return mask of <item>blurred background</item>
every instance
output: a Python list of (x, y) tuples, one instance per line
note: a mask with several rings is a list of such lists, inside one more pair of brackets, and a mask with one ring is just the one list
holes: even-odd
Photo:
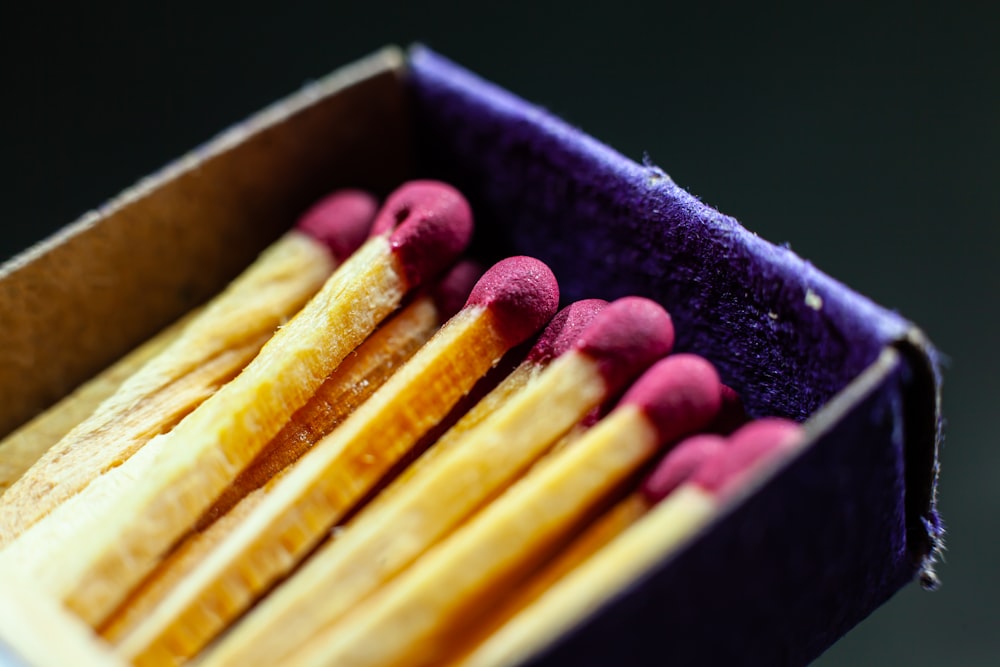
[(387, 43), (424, 42), (481, 75), (547, 108), (634, 159), (648, 157), (688, 190), (771, 241), (784, 244), (849, 285), (920, 324), (948, 358), (944, 397), (946, 422), (940, 505), (950, 532), (940, 591), (929, 594), (912, 585), (827, 652), (816, 664), (996, 665), (1000, 656), (1000, 494), (1000, 451), (988, 415), (997, 411), (996, 298), (1000, 290), (1000, 227), (997, 220), (1000, 173), (1000, 8), (878, 3), (857, 9), (800, 9), (772, 15), (753, 5), (738, 10), (693, 3), (506, 3), (498, 10), (482, 4), (308, 3), (289, 0), (265, 4), (93, 3), (58, 10), (53, 2), (0, 9), (0, 193), (0, 262), (36, 242), (170, 160), (300, 85)]

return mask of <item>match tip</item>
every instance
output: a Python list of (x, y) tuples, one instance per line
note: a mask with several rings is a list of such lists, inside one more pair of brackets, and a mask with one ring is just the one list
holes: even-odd
[(478, 305), (487, 308), (493, 315), (497, 325), (505, 339), (513, 346), (523, 341), (536, 332), (551, 318), (558, 308), (559, 296), (558, 282), (546, 263), (530, 257), (518, 256), (502, 260), (489, 269), (473, 288), (466, 305)]
[(651, 503), (659, 502), (688, 480), (703, 463), (725, 448), (726, 441), (723, 437), (713, 434), (698, 434), (685, 439), (668, 452), (642, 485), (641, 491), (646, 500)]
[(326, 246), (338, 261), (343, 261), (353, 253), (362, 244), (369, 233), (378, 208), (377, 200), (367, 192), (354, 189), (344, 189), (335, 192), (319, 200), (300, 217), (296, 229)]
[(483, 266), (474, 260), (462, 260), (454, 266), (429, 290), (429, 294), (434, 301), (442, 319), (448, 319), (460, 310), (466, 301), (476, 283), (483, 275), (485, 270)]
[(559, 311), (548, 324), (527, 356), (527, 360), (536, 364), (545, 364), (569, 350), (576, 342), (582, 333), (609, 303), (602, 299), (585, 299), (573, 303)]
[(729, 435), (737, 429), (747, 423), (748, 419), (742, 400), (738, 393), (724, 383), (721, 387), (721, 405), (718, 415), (706, 429), (709, 432), (724, 435)]
[(718, 413), (721, 400), (719, 378), (713, 366), (703, 358), (692, 354), (677, 354), (659, 361), (641, 376), (623, 397), (619, 405), (633, 405), (641, 409), (658, 433), (661, 442), (670, 442), (703, 429)]
[(745, 478), (761, 463), (779, 452), (785, 451), (797, 445), (802, 439), (802, 426), (789, 420), (774, 418), (766, 418), (747, 424), (735, 432), (730, 438), (724, 453), (711, 458), (695, 472), (692, 481), (711, 493), (721, 496), (738, 489)]
[(614, 301), (600, 312), (578, 338), (574, 347), (598, 362), (600, 370), (611, 393), (621, 389), (658, 359), (669, 353), (674, 343), (674, 329), (669, 314), (656, 302), (640, 297), (626, 297)]
[(400, 261), (409, 287), (415, 287), (451, 265), (467, 246), (471, 238), (473, 226), (471, 209), (465, 198), (452, 186), (436, 181), (422, 180), (405, 183), (390, 195), (378, 213), (372, 228), (372, 235), (387, 235), (394, 252)]

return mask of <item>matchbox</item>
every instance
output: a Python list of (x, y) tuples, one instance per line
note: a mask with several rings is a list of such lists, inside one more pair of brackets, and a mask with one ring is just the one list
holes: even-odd
[[(841, 285), (789, 251), (766, 242), (683, 191), (658, 168), (636, 164), (549, 115), (419, 46), (405, 53), (391, 47), (329, 75), (230, 129), (0, 268), (0, 425), (0, 434), (7, 433), (219, 290), (317, 198), (337, 186), (363, 187), (384, 195), (406, 178), (427, 177), (450, 181), (471, 199), (477, 225), (472, 252), (484, 261), (521, 253), (546, 261), (558, 278), (564, 300), (642, 295), (664, 304), (674, 320), (678, 350), (703, 354), (741, 395), (752, 416), (784, 416), (806, 423), (807, 444), (760, 473), (677, 554), (659, 559), (524, 662), (532, 665), (627, 664), (805, 664), (902, 587), (917, 578), (930, 586), (942, 529), (934, 506), (940, 418), (935, 350), (914, 325)], [(44, 617), (60, 613), (56, 604), (36, 604), (26, 624), (11, 609), (24, 587), (0, 606), (0, 664), (44, 664), (44, 638), (54, 632)], [(82, 652), (102, 650), (69, 618), (64, 618)]]

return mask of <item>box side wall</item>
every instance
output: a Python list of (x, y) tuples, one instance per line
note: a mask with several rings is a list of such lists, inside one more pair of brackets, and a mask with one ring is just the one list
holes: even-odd
[(409, 123), (399, 82), (402, 57), (398, 50), (388, 49), (320, 80), (238, 125), (140, 183), (49, 240), (19, 256), (0, 269), (0, 413), (0, 435), (7, 433), (169, 322), (219, 290), (277, 236), (292, 225), (297, 215), (320, 195), (338, 186), (359, 186), (385, 193), (409, 172)]

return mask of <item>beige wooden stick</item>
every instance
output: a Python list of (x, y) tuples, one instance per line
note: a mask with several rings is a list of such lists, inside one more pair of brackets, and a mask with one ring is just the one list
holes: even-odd
[(282, 662), (287, 665), (430, 665), (439, 662), (466, 630), (505, 591), (542, 560), (593, 508), (655, 453), (659, 445), (707, 424), (719, 407), (718, 378), (711, 366), (688, 355), (677, 355), (658, 363), (630, 390), (619, 407), (570, 446), (543, 459), (531, 471), (456, 532), (425, 555), (350, 614)]
[(121, 466), (103, 476), (21, 536), (0, 553), (0, 559), (15, 563), (90, 623), (99, 625), (222, 493), (349, 352), (374, 329), (375, 325), (399, 304), (405, 289), (386, 238), (378, 236), (367, 244), (333, 276), (307, 307), (274, 336), (244, 372), (199, 406), (171, 432), (157, 437)]
[[(635, 377), (669, 346), (666, 314), (651, 327), (644, 328), (645, 320), (629, 320), (630, 310), (612, 305), (599, 313), (589, 311), (577, 328), (554, 345), (561, 332), (548, 329), (525, 362), (466, 416), (424, 456), (349, 524), (338, 539), (316, 553), (298, 573), (258, 606), (205, 661), (207, 665), (274, 664), (293, 651), (298, 645), (338, 619), (419, 556), (523, 472), (561, 436), (595, 407), (622, 388), (602, 376), (601, 365), (608, 358), (631, 356), (632, 370), (621, 368), (620, 378)], [(608, 350), (607, 341), (593, 335), (590, 323), (597, 332), (610, 323), (632, 330), (627, 344), (647, 350), (648, 354), (627, 355), (623, 349)], [(551, 353), (538, 351), (553, 346)], [(549, 364), (549, 357), (561, 355)]]
[(86, 625), (41, 591), (9, 572), (1, 572), (0, 577), (0, 637), (0, 664), (7, 664), (3, 657), (8, 651), (15, 660), (23, 661), (26, 667), (125, 667), (125, 663), (112, 654), (109, 647), (99, 640)]
[(678, 549), (712, 521), (728, 497), (745, 489), (752, 476), (767, 475), (763, 468), (774, 465), (801, 443), (802, 431), (799, 425), (783, 420), (762, 420), (743, 427), (732, 436), (725, 447), (716, 448), (691, 470), (681, 484), (647, 513), (602, 548), (583, 555), (582, 561), (523, 608), (470, 653), (447, 665), (467, 667), (513, 667), (538, 651), (595, 611), (615, 593)]
[[(704, 462), (724, 449), (726, 442), (723, 437), (712, 434), (699, 434), (688, 438), (672, 448), (640, 486), (597, 518), (578, 535), (554, 558), (531, 575), (529, 579), (514, 590), (499, 604), (489, 610), (482, 621), (463, 637), (460, 645), (453, 647), (447, 665), (460, 664), (464, 658), (503, 626), (508, 623), (569, 574), (642, 518), (654, 504), (671, 493), (688, 479)], [(725, 413), (725, 392), (720, 414)]]
[(554, 313), (558, 299), (555, 280), (548, 268), (536, 260), (520, 258), (499, 263), (484, 275), (464, 307), (416, 355), (332, 433), (317, 444), (303, 457), (299, 464), (271, 488), (257, 509), (206, 559), (119, 645), (119, 653), (138, 665), (173, 664), (194, 654), (279, 578), (286, 575), (371, 488), (416, 444), (420, 437), (441, 420), (486, 371), (500, 360), (506, 351), (533, 333)]
[(47, 451), (75, 427), (86, 419), (132, 375), (176, 340), (185, 326), (193, 319), (198, 311), (193, 311), (132, 351), (78, 388), (70, 394), (13, 432), (0, 442), (0, 496), (15, 482)]
[(549, 589), (538, 591), (539, 595), (469, 655), (452, 664), (468, 667), (486, 667), (513, 666), (539, 650), (596, 609), (600, 604), (650, 567), (672, 549), (687, 539), (714, 516), (717, 506), (712, 496), (696, 488), (681, 488), (666, 501), (657, 506), (601, 549), (579, 563)]
[(99, 479), (40, 522), (0, 553), (0, 565), (18, 568), (95, 627), (103, 623), (256, 456), (349, 353), (361, 343), (387, 315), (397, 308), (406, 292), (451, 265), (469, 242), (472, 228), (470, 207), (454, 188), (441, 184), (399, 188), (378, 215), (389, 222), (345, 262), (288, 325), (278, 331), (243, 372), (208, 399), (169, 433), (157, 437), (124, 464)]
[(325, 247), (297, 232), (291, 232), (271, 247), (192, 322), (173, 343), (126, 380), (97, 410), (50, 449), (0, 499), (0, 546), (12, 540), (101, 475), (127, 460), (153, 437), (171, 430), (177, 423), (245, 367), (280, 325), (292, 316), (320, 288), (335, 264)]
[(118, 641), (135, 627), (180, 582), (251, 513), (266, 495), (265, 484), (272, 484), (311, 447), (334, 428), (386, 381), (388, 377), (427, 341), (446, 316), (431, 296), (422, 295), (375, 332), (327, 378), (311, 399), (267, 446), (257, 460), (239, 476), (200, 520), (196, 531), (186, 537), (170, 556), (142, 585), (101, 629), (101, 635), (112, 641)]

